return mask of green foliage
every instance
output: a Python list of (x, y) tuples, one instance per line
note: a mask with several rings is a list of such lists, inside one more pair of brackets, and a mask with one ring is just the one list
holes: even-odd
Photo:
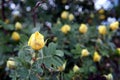
[[(53, 43), (51, 43), (47, 46), (49, 47), (45, 46), (42, 50), (38, 51), (35, 51), (33, 50), (25, 44), (24, 45), (20, 50), (19, 48), (18, 57), (15, 57), (15, 61), (17, 64), (16, 68), (15, 69), (11, 71), (11, 75), (10, 75), (12, 78), (14, 80), (14, 78), (21, 80), (23, 79), (24, 80), (30, 80), (28, 79), (33, 80), (38, 80), (44, 78), (42, 79), (47, 79), (49, 75), (49, 79), (50, 77), (53, 78), (58, 76), (55, 74), (59, 74), (60, 73), (58, 69), (58, 67), (62, 66), (63, 62), (62, 56), (63, 58), (64, 54), (61, 50), (56, 50), (56, 47), (57, 45)], [(35, 57), (32, 56), (35, 55)]]
[[(18, 0), (13, 0), (13, 4), (15, 1), (15, 5), (20, 5), (15, 7), (20, 9), (11, 9), (7, 6), (12, 3), (11, 2), (6, 0), (5, 7), (5, 20), (0, 20), (0, 76), (1, 80), (6, 80), (7, 76), (8, 76), (13, 80), (94, 80), (93, 78), (102, 80), (106, 77), (103, 75), (111, 74), (109, 73), (113, 74), (113, 78), (116, 80), (120, 80), (120, 73), (118, 73), (120, 70), (120, 53), (117, 49), (117, 47), (115, 44), (119, 45), (119, 40), (114, 38), (117, 34), (117, 30), (112, 31), (109, 26), (111, 25), (107, 23), (106, 27), (107, 31), (107, 34), (103, 35), (99, 34), (98, 27), (101, 23), (102, 22), (106, 20), (108, 16), (106, 15), (113, 14), (108, 11), (104, 10), (104, 13), (100, 14), (99, 11), (93, 10), (93, 6), (91, 2), (92, 1), (88, 1), (84, 0), (85, 1), (81, 2), (83, 0), (53, 0), (54, 1), (52, 2), (56, 4), (54, 5), (52, 4), (48, 1), (52, 1), (52, 0), (44, 0), (45, 1), (41, 2), (42, 0), (24, 0), (16, 1)], [(46, 41), (44, 48), (38, 51), (33, 50), (32, 48), (28, 46), (28, 44), (29, 36), (36, 31), (40, 32), (44, 37)], [(82, 34), (79, 30), (79, 28), (81, 24), (86, 24), (86, 25), (88, 29), (86, 33)], [(65, 24), (69, 25), (71, 29), (68, 33), (64, 34), (61, 30), (61, 29)], [(16, 41), (12, 38), (12, 34), (13, 32), (17, 32), (20, 36), (20, 40)], [(100, 61), (96, 62), (94, 60), (94, 53), (96, 50), (101, 58)], [(22, 30), (17, 30), (15, 27), (15, 22), (20, 22), (22, 26)], [(15, 62), (14, 68), (11, 68), (7, 66), (9, 60), (11, 60)], [(67, 19), (62, 19), (61, 15), (63, 11), (68, 11), (68, 15), (66, 15)], [(87, 56), (83, 56), (83, 52), (82, 54), (83, 49), (87, 49), (89, 53)], [(69, 20), (69, 14), (73, 14), (74, 18), (73, 20)], [(78, 66), (79, 70), (76, 71), (78, 72), (74, 72), (74, 65)], [(103, 14), (106, 18), (104, 19), (100, 19), (101, 14), (102, 16)], [(116, 7), (116, 12), (119, 12), (119, 7), (120, 6)], [(79, 10), (80, 5), (83, 8), (81, 12)], [(18, 11), (19, 14), (13, 14), (14, 11)], [(67, 5), (69, 9), (65, 9)], [(2, 7), (0, 10), (1, 14), (2, 9)], [(29, 10), (27, 12), (27, 9), (31, 9)], [(67, 2), (62, 2), (65, 1)], [(116, 14), (119, 15), (118, 13)], [(1, 77), (4, 76), (3, 78)], [(102, 79), (100, 78), (103, 77)]]

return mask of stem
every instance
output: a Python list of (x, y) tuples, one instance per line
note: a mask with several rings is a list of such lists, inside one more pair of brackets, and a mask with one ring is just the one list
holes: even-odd
[(15, 77), (16, 75), (15, 80), (17, 80), (17, 72), (15, 70)]
[[(28, 75), (26, 78), (28, 80), (29, 80), (31, 72), (32, 72), (32, 67), (34, 63), (30, 65), (30, 67)], [(40, 52), (36, 51), (35, 52), (35, 62), (38, 57), (38, 53)]]
[(32, 14), (34, 27), (36, 27), (36, 9), (40, 6), (41, 6), (42, 3), (46, 1), (44, 0), (42, 1), (38, 1), (32, 11)]
[(36, 51), (35, 52), (35, 59), (39, 58), (38, 57), (38, 53), (40, 52)]
[(26, 78), (28, 80), (29, 80), (32, 69), (32, 65), (34, 64), (31, 64), (30, 67), (28, 75)]

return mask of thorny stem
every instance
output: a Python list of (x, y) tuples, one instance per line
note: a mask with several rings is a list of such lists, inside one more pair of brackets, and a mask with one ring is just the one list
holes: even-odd
[(17, 80), (17, 72), (15, 70), (15, 77), (12, 78), (15, 80)]
[(28, 80), (29, 80), (32, 69), (32, 65), (31, 63), (28, 75), (26, 78)]
[[(29, 80), (31, 72), (32, 72), (32, 68), (34, 63), (30, 65), (30, 67), (28, 75), (26, 78), (28, 80)], [(37, 59), (38, 55), (39, 52), (37, 51), (35, 51), (35, 59)]]
[(38, 1), (35, 6), (32, 10), (32, 14), (34, 27), (36, 27), (36, 9), (40, 6), (41, 6), (42, 3), (46, 1), (44, 0), (40, 1)]
[(38, 53), (40, 52), (36, 51), (35, 52), (35, 59), (39, 58), (38, 57)]

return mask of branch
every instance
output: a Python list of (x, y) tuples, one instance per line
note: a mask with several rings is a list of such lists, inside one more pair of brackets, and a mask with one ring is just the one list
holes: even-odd
[(46, 1), (44, 0), (37, 2), (35, 6), (32, 10), (32, 14), (34, 27), (36, 27), (36, 9), (40, 6), (41, 6), (42, 3)]

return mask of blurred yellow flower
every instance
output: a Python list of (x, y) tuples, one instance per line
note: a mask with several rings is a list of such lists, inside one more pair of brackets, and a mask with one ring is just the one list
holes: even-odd
[(55, 42), (59, 39), (56, 37), (54, 37), (53, 40)]
[(15, 25), (15, 29), (18, 30), (22, 29), (22, 24), (20, 22), (16, 22)]
[(96, 17), (95, 16), (94, 13), (91, 13), (90, 16), (92, 18)]
[(107, 80), (113, 80), (113, 75), (111, 73), (107, 75), (104, 75), (104, 78), (105, 76)]
[(107, 32), (106, 26), (102, 25), (98, 27), (99, 34), (105, 35)]
[(96, 41), (96, 42), (101, 44), (102, 42), (102, 41), (99, 37)]
[(84, 49), (81, 51), (82, 55), (80, 56), (84, 57), (89, 55), (89, 53), (87, 49)]
[(74, 15), (73, 14), (69, 14), (68, 18), (69, 18), (70, 21), (74, 20)]
[(9, 60), (8, 59), (7, 64), (6, 66), (10, 69), (12, 69), (16, 67), (16, 65), (15, 61)]
[(32, 34), (30, 38), (29, 37), (28, 46), (29, 46), (33, 49), (35, 50), (39, 50), (43, 48), (45, 44), (44, 40), (44, 36), (37, 31), (36, 32)]
[(66, 66), (66, 61), (62, 66), (58, 67), (58, 71), (64, 71)]
[(61, 24), (61, 23), (60, 19), (57, 19), (57, 24)]
[(87, 32), (88, 28), (86, 24), (81, 24), (79, 28), (79, 32), (84, 34), (85, 33)]
[(120, 48), (117, 48), (118, 54), (120, 54)]
[(69, 25), (65, 24), (66, 25), (62, 26), (61, 31), (66, 34), (67, 33), (71, 30), (71, 27)]
[(13, 31), (12, 36), (11, 38), (16, 41), (18, 41), (20, 38), (20, 36), (18, 32), (14, 32)]
[(100, 14), (104, 14), (105, 10), (103, 9), (101, 9), (97, 12)]
[(119, 28), (119, 22), (117, 21), (115, 22), (114, 22), (110, 24), (110, 28), (111, 30), (115, 30)]
[(101, 56), (99, 55), (97, 51), (94, 52), (93, 61), (95, 62), (99, 62), (101, 60)]
[(103, 15), (99, 15), (99, 19), (101, 20), (104, 20), (106, 16), (102, 14)]
[(74, 73), (78, 72), (80, 69), (77, 65), (74, 65), (73, 70)]
[(67, 19), (69, 14), (67, 11), (63, 11), (61, 14), (61, 18), (63, 19)]

